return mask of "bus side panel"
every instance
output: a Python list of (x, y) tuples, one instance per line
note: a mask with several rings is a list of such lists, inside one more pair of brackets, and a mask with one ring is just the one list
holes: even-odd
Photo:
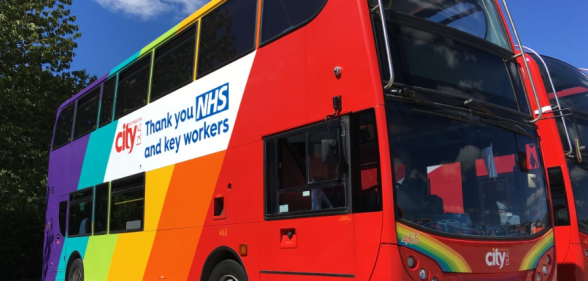
[[(227, 247), (239, 254), (239, 245), (247, 245), (247, 255), (239, 257), (244, 264), (250, 281), (256, 280), (258, 270), (259, 250), (258, 223), (263, 220), (263, 142), (259, 141), (230, 148), (226, 151), (222, 166), (213, 192), (206, 203), (207, 211), (205, 213), (204, 228), (192, 261), (189, 280), (199, 280), (204, 265), (209, 256), (217, 249), (221, 247)], [(223, 201), (223, 211), (216, 216), (214, 212), (215, 199)]]
[(356, 280), (368, 280), (374, 269), (377, 259), (382, 233), (382, 221), (383, 217), (382, 212), (372, 212), (368, 213), (360, 213), (354, 215), (355, 242), (356, 264)]
[(268, 274), (260, 273), (260, 281), (273, 281), (277, 280), (284, 281), (311, 281), (315, 280), (328, 281), (344, 281), (355, 280), (355, 279), (347, 277), (328, 276), (314, 275), (299, 275), (277, 274)]

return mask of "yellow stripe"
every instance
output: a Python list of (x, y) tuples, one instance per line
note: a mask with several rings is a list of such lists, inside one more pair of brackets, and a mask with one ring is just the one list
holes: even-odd
[(175, 165), (171, 165), (166, 167), (148, 172), (146, 174), (146, 189), (145, 193), (146, 198), (145, 203), (145, 231), (156, 230), (159, 222), (166, 196), (173, 173)]

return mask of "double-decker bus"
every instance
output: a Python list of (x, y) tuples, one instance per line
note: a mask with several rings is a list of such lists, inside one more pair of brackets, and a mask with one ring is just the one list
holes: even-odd
[(369, 280), (555, 280), (557, 273), (551, 210), (534, 119), (524, 87), (519, 64), (497, 3), (492, 0), (438, 0), (424, 1), (231, 0), (211, 2), (60, 106), (57, 115), (50, 155), (44, 253), (44, 280)]
[(574, 67), (560, 60), (539, 54), (530, 49), (532, 61), (532, 72), (536, 80), (536, 87), (541, 98), (542, 110), (545, 114), (544, 118), (537, 123), (544, 154), (544, 163), (548, 173), (554, 218), (554, 228), (557, 239), (557, 253), (558, 277), (562, 280), (585, 280), (588, 272), (588, 189), (588, 167), (585, 163), (588, 159), (585, 149), (588, 143), (588, 78)]

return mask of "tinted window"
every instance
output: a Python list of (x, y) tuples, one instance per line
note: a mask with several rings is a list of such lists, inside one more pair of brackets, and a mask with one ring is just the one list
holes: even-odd
[(263, 3), (262, 23), (261, 32), (261, 42), (264, 43), (280, 35), (293, 30), (298, 26), (310, 20), (319, 13), (328, 0), (264, 0)]
[(147, 56), (133, 65), (129, 68), (120, 74), (116, 98), (115, 115), (115, 120), (125, 115), (146, 104), (149, 83), (150, 67), (150, 61), (151, 57)]
[(380, 180), (380, 173), (379, 150), (374, 110), (369, 110), (353, 115), (351, 125), (352, 131), (351, 142), (353, 186), (353, 212), (357, 213), (359, 212), (382, 211), (382, 196)]
[(547, 168), (552, 200), (552, 205), (554, 217), (554, 226), (561, 226), (570, 225), (568, 204), (567, 203), (567, 195), (563, 176), (561, 167)]
[(71, 137), (74, 113), (74, 104), (71, 104), (63, 109), (60, 113), (57, 119), (54, 136), (53, 143), (53, 149), (58, 148), (70, 142), (71, 141)]
[(106, 233), (107, 229), (108, 208), (109, 192), (109, 185), (110, 184), (107, 183), (96, 186), (95, 202), (94, 221), (94, 234)]
[(323, 153), (321, 144), (322, 140), (332, 137), (340, 144), (333, 148), (338, 156), (342, 153), (341, 147), (344, 147), (340, 138), (341, 132), (338, 126), (332, 125), (330, 134), (322, 123), (321, 126), (314, 126), (306, 130), (266, 141), (266, 163), (268, 215), (282, 215), (321, 210), (329, 210), (346, 207), (346, 197), (342, 177), (339, 176), (344, 164), (338, 160), (343, 158), (342, 154), (335, 159), (336, 163), (323, 163), (322, 158)]
[(98, 118), (99, 96), (100, 92), (100, 87), (99, 87), (86, 95), (78, 101), (76, 115), (76, 119), (74, 133), (74, 138), (77, 138), (90, 132), (96, 129), (96, 126)]
[(66, 228), (67, 208), (67, 201), (61, 201), (59, 205), (59, 229), (62, 237), (65, 236), (66, 232)]
[(117, 77), (116, 76), (106, 81), (103, 85), (103, 90), (101, 102), (100, 115), (100, 120), (99, 125), (101, 127), (111, 122), (112, 120), (113, 111), (115, 95)]
[(144, 198), (145, 194), (144, 179), (144, 174), (128, 178), (113, 182), (112, 181), (110, 224), (110, 232), (119, 232), (143, 230), (144, 221)]
[(162, 47), (156, 50), (151, 88), (150, 100), (153, 101), (167, 94), (172, 91), (181, 87), (192, 81), (193, 81), (194, 69), (195, 46), (196, 42), (195, 32), (196, 28), (192, 27), (173, 40)]
[(90, 188), (85, 190), (75, 192), (70, 195), (69, 218), (69, 223), (68, 236), (87, 235), (91, 235), (92, 227), (92, 212), (93, 190), (94, 189)]
[(463, 120), (457, 115), (443, 115), (429, 107), (389, 101), (386, 105), (395, 194), (399, 217), (406, 222), (410, 222), (423, 228), (456, 235), (485, 236), (523, 236), (532, 235), (550, 227), (547, 192), (535, 132), (528, 127), (523, 135), (493, 125), (474, 115), (468, 120)]
[[(384, 6), (391, 10), (420, 18), (462, 31), (486, 40), (507, 49), (511, 49), (510, 41), (503, 26), (500, 12), (492, 0), (451, 0), (429, 1), (399, 0), (393, 0), (390, 5), (391, 0), (384, 0)], [(370, 0), (372, 5), (377, 4), (377, 0)]]
[[(416, 29), (388, 24), (395, 73), (396, 75), (395, 82), (446, 92), (465, 98), (471, 98), (500, 105), (515, 110), (519, 110), (519, 102), (526, 104), (526, 100), (517, 99), (517, 92), (525, 93), (521, 83), (513, 80), (520, 80), (519, 72), (511, 73), (516, 67), (511, 67), (511, 63), (496, 55), (461, 42)], [(387, 67), (382, 67), (382, 77), (386, 80), (390, 77)], [(377, 41), (380, 50), (384, 50), (383, 36), (379, 35)], [(376, 28), (381, 34), (381, 27), (376, 23)], [(528, 111), (528, 105), (521, 110)], [(385, 53), (380, 58), (386, 60)], [(381, 65), (387, 65), (387, 61)]]
[(247, 53), (253, 50), (255, 45), (256, 13), (256, 9), (257, 5), (255, 0), (230, 0), (207, 15), (201, 20), (200, 42), (198, 58), (198, 77), (202, 76)]

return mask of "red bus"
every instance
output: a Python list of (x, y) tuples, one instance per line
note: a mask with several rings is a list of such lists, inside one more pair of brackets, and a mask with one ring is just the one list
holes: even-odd
[(553, 226), (542, 156), (517, 57), (505, 27), (499, 6), (494, 0), (376, 0), (332, 1), (322, 0), (221, 0), (211, 2), (60, 106), (57, 114), (49, 165), (43, 280), (430, 280), (556, 280)]
[(586, 188), (588, 181), (588, 168), (585, 148), (588, 142), (588, 78), (576, 68), (564, 62), (551, 57), (540, 55), (531, 50), (532, 63), (532, 70), (541, 99), (542, 109), (545, 113), (544, 119), (537, 123), (544, 154), (544, 162), (548, 172), (552, 202), (557, 249), (557, 258), (559, 278), (563, 280), (585, 280), (588, 269), (588, 195)]

